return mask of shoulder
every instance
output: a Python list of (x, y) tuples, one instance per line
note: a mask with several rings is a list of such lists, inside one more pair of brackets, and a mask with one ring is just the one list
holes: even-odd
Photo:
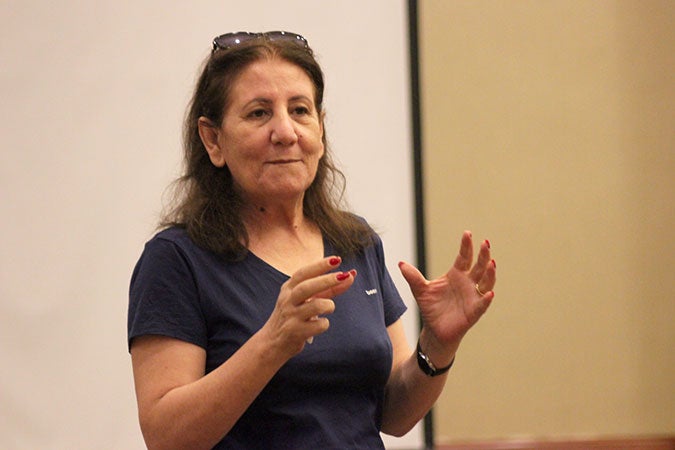
[(348, 214), (352, 220), (360, 226), (368, 230), (368, 232), (372, 235), (373, 239), (380, 240), (376, 225), (374, 225), (370, 222), (364, 217), (354, 213), (349, 212)]
[(159, 270), (164, 271), (168, 267), (174, 267), (178, 265), (184, 265), (187, 261), (186, 253), (189, 254), (189, 244), (190, 240), (185, 231), (177, 227), (172, 227), (159, 232), (146, 242), (135, 268), (132, 281), (138, 276), (148, 273), (152, 274)]
[(141, 255), (136, 265), (135, 272), (152, 271), (164, 272), (181, 268), (181, 271), (189, 272), (196, 262), (204, 258), (204, 254), (209, 252), (202, 249), (195, 244), (184, 229), (179, 227), (171, 227), (158, 232), (150, 239), (145, 244)]
[(364, 217), (350, 212), (350, 218), (361, 230), (359, 234), (361, 238), (361, 244), (359, 250), (353, 255), (359, 258), (363, 258), (367, 261), (376, 261), (379, 263), (384, 263), (384, 245), (380, 235), (374, 226)]
[(186, 255), (190, 255), (199, 253), (208, 252), (197, 245), (190, 237), (185, 229), (177, 226), (173, 226), (162, 230), (156, 233), (145, 245), (145, 252), (151, 251), (150, 252), (163, 249), (170, 249)]
[(382, 248), (382, 241), (378, 231), (377, 231), (376, 227), (371, 224), (366, 218), (356, 214), (350, 213), (354, 220), (358, 222), (369, 231), (370, 235), (369, 244), (371, 245), (366, 245), (365, 248), (371, 247), (378, 248)]
[(162, 230), (158, 232), (152, 237), (148, 243), (159, 242), (171, 242), (177, 245), (184, 245), (192, 242), (189, 237), (185, 229), (181, 227), (173, 226)]

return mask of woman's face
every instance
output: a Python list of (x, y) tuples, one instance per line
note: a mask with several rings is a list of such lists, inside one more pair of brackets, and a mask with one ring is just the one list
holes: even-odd
[(245, 198), (261, 206), (274, 199), (300, 199), (314, 179), (320, 159), (324, 152), (323, 137), (323, 118), (315, 107), (314, 86), (308, 75), (300, 67), (281, 59), (266, 59), (251, 64), (235, 80), (230, 91), (229, 102), (220, 128), (215, 129), (215, 143), (208, 150), (213, 164), (219, 167), (227, 165), (237, 186), (241, 189)]

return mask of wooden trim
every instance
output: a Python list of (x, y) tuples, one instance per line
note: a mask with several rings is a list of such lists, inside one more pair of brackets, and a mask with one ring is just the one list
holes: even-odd
[(562, 440), (556, 439), (533, 440), (525, 439), (513, 439), (489, 441), (464, 442), (447, 444), (440, 444), (436, 446), (436, 450), (675, 450), (675, 435), (670, 436), (650, 437), (630, 437)]

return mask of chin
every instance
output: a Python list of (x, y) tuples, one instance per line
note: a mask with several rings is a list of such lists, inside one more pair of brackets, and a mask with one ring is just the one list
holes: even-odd
[(278, 183), (263, 189), (261, 185), (258, 190), (259, 195), (269, 200), (291, 199), (293, 198), (302, 197), (311, 184), (301, 184), (297, 183), (293, 184), (283, 183)]

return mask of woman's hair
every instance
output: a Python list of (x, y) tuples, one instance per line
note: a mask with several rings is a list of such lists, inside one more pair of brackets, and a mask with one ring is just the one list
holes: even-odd
[[(306, 72), (315, 87), (315, 107), (320, 118), (323, 110), (324, 79), (322, 71), (309, 48), (283, 40), (269, 40), (263, 36), (226, 49), (215, 49), (205, 62), (186, 113), (183, 134), (184, 158), (184, 173), (176, 182), (171, 206), (162, 216), (161, 227), (178, 226), (184, 228), (197, 245), (215, 252), (230, 260), (244, 258), (248, 244), (248, 235), (241, 216), (243, 201), (234, 185), (232, 176), (227, 166), (220, 168), (212, 164), (198, 132), (198, 118), (204, 116), (220, 127), (227, 106), (233, 82), (250, 64), (263, 59), (280, 58), (296, 65)], [(372, 242), (375, 233), (363, 220), (341, 208), (345, 185), (344, 175), (333, 163), (324, 132), (323, 139), (325, 151), (319, 162), (315, 178), (305, 193), (303, 206), (304, 214), (318, 226), (326, 240), (343, 256), (353, 255)]]

